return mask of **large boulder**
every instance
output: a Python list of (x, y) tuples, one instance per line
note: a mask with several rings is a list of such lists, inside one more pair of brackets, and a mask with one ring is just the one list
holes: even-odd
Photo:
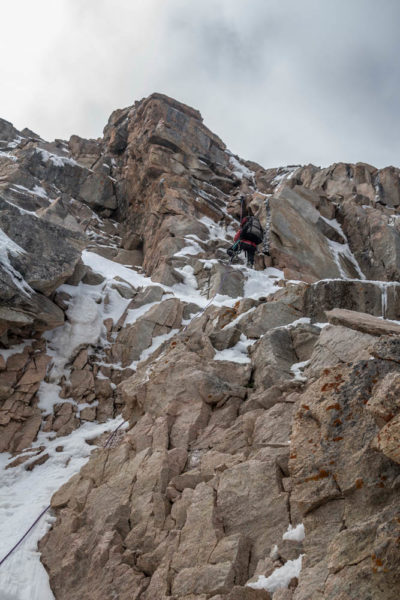
[(337, 278), (344, 277), (355, 278), (359, 277), (356, 264), (350, 259), (343, 239), (339, 242), (332, 238), (337, 232), (332, 232), (329, 236), (329, 229), (335, 229), (323, 220), (319, 212), (310, 202), (295, 191), (286, 186), (270, 200), (271, 212), (271, 251), (277, 267), (285, 269), (289, 278), (305, 280), (311, 282), (324, 278)]
[(0, 265), (2, 284), (0, 292), (0, 326), (2, 333), (9, 328), (26, 331), (51, 329), (62, 324), (64, 320), (63, 312), (48, 297), (55, 289), (72, 276), (80, 259), (81, 251), (86, 246), (86, 238), (80, 233), (22, 211), (0, 197), (0, 224), (2, 244), (1, 261)]

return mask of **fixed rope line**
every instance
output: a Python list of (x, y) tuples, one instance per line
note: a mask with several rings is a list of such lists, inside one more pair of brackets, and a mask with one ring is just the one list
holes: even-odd
[(111, 433), (103, 447), (105, 448), (109, 447), (108, 446), (113, 440), (121, 426), (127, 422), (126, 420), (123, 420), (113, 432)]
[(49, 504), (40, 514), (29, 528), (13, 547), (0, 561), (0, 566), (4, 563), (9, 556), (13, 553), (26, 537), (39, 521), (45, 513), (49, 510), (50, 506)]
[[(0, 561), (0, 566), (7, 560), (20, 545), (36, 525), (44, 515), (51, 507), (50, 503), (46, 508), (45, 507), (39, 515), (24, 534), (16, 543), (11, 549)], [(127, 421), (122, 421), (114, 431), (110, 434), (102, 448), (107, 448), (114, 438), (116, 434), (121, 427)]]

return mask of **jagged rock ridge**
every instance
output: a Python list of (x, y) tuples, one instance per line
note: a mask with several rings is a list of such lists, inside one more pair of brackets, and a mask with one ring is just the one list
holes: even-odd
[[(87, 464), (51, 498), (57, 521), (39, 545), (55, 598), (117, 598), (204, 600), (271, 598), (285, 600), (369, 598), (398, 599), (399, 520), (398, 513), (400, 414), (398, 396), (399, 320), (399, 169), (339, 164), (323, 170), (313, 166), (266, 169), (231, 155), (221, 140), (204, 126), (199, 112), (159, 93), (111, 115), (102, 139), (45, 142), (28, 130), (20, 132), (1, 120), (0, 189), (1, 264), (0, 326), (3, 355), (0, 390), (1, 449), (14, 452), (14, 468), (39, 468), (46, 460), (46, 449), (34, 449), (38, 432), (64, 437), (88, 422), (104, 422), (122, 412), (130, 427), (111, 449), (96, 449)], [(245, 194), (247, 209), (265, 224), (267, 202), (271, 213), (271, 257), (257, 255), (255, 271), (225, 261), (240, 212), (239, 194)], [(306, 539), (283, 533), (302, 522)], [(277, 569), (289, 571), (287, 582)]]

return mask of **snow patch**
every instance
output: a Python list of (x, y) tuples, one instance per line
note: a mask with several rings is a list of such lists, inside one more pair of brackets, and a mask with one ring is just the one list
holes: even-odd
[[(271, 267), (261, 271), (256, 271), (252, 269), (245, 269), (246, 281), (244, 287), (244, 297), (249, 298), (258, 298), (261, 296), (267, 296), (279, 290), (278, 281), (284, 279), (283, 271)], [(238, 267), (242, 270), (243, 270), (243, 267)]]
[(305, 533), (304, 524), (300, 523), (293, 528), (291, 524), (289, 524), (287, 531), (283, 534), (282, 539), (285, 540), (291, 540), (300, 542), (304, 540), (305, 538)]
[(236, 345), (230, 348), (220, 351), (216, 351), (214, 356), (214, 360), (222, 361), (228, 361), (237, 363), (242, 364), (247, 364), (251, 362), (247, 351), (248, 347), (255, 343), (257, 341), (252, 339), (248, 339), (243, 333)]
[[(94, 271), (101, 274), (108, 280), (112, 280), (118, 276), (125, 280), (134, 287), (145, 287), (150, 285), (154, 285), (153, 281), (148, 277), (146, 277), (129, 268), (89, 251), (85, 250), (82, 253), (82, 259), (85, 265), (89, 266)], [(157, 284), (164, 289), (169, 289), (161, 284)]]
[[(5, 556), (29, 528), (42, 511), (49, 505), (51, 496), (78, 471), (87, 461), (91, 453), (97, 447), (87, 443), (105, 432), (112, 431), (123, 421), (119, 418), (100, 424), (87, 422), (67, 436), (54, 438), (54, 433), (39, 433), (35, 448), (46, 446), (42, 454), (49, 453), (49, 458), (44, 464), (36, 466), (32, 471), (27, 471), (25, 466), (37, 459), (37, 455), (20, 465), (6, 470), (7, 465), (16, 458), (7, 453), (0, 454), (0, 477), (2, 484), (0, 490), (0, 520), (2, 527), (2, 533), (0, 537), (0, 559)], [(40, 555), (37, 549), (37, 544), (55, 521), (49, 510), (0, 569), (0, 597), (5, 600), (55, 600), (49, 585), (47, 573), (40, 561)], [(56, 452), (56, 447), (63, 447), (61, 452)]]
[(18, 184), (14, 184), (12, 189), (17, 188), (18, 189), (14, 191), (21, 191), (21, 192), (36, 196), (44, 199), (49, 200), (48, 196), (46, 192), (43, 187), (36, 185), (35, 185), (33, 189), (26, 188), (26, 187)]
[(59, 395), (61, 390), (61, 386), (55, 383), (48, 383), (45, 381), (41, 381), (38, 392), (39, 401), (38, 406), (42, 412), (42, 416), (44, 417), (53, 413), (54, 406), (59, 403), (69, 403), (76, 404), (76, 402), (70, 399), (61, 399)]
[(294, 379), (298, 381), (307, 381), (307, 377), (304, 376), (302, 372), (303, 372), (304, 368), (310, 363), (310, 359), (305, 361), (293, 364), (290, 368), (290, 370), (293, 374), (294, 375)]
[(21, 353), (24, 351), (25, 347), (30, 346), (35, 341), (32, 339), (30, 340), (25, 340), (24, 343), (19, 344), (5, 349), (6, 348), (0, 348), (0, 354), (4, 359), (6, 363), (8, 359), (8, 358), (16, 354)]
[(12, 162), (17, 162), (18, 158), (10, 153), (11, 152), (0, 151), (0, 159), (3, 158), (4, 158), (14, 161)]
[(237, 178), (242, 180), (244, 177), (252, 179), (255, 173), (241, 163), (235, 156), (228, 151), (230, 164), (233, 170), (233, 173)]
[(52, 369), (48, 372), (53, 382), (62, 375), (66, 364), (83, 345), (97, 344), (103, 329), (102, 308), (91, 296), (85, 293), (85, 288), (91, 287), (80, 283), (76, 290), (76, 294), (72, 299), (70, 304), (66, 312), (67, 320), (64, 325), (53, 330), (45, 332), (44, 336), (48, 343), (48, 349), (53, 358), (53, 362)]
[(224, 227), (215, 222), (208, 217), (204, 216), (197, 220), (208, 228), (210, 240), (222, 240), (226, 241), (231, 242), (235, 234), (235, 230), (232, 226)]
[(194, 240), (189, 239), (191, 238), (185, 237), (185, 241), (190, 242), (190, 245), (186, 246), (174, 254), (175, 257), (182, 257), (190, 255), (194, 256), (203, 252), (205, 251), (201, 248), (201, 246)]
[(154, 337), (151, 346), (144, 350), (137, 361), (133, 361), (131, 365), (128, 366), (128, 368), (136, 370), (139, 363), (143, 362), (165, 342), (175, 336), (179, 331), (179, 329), (172, 329), (169, 333)]
[(80, 166), (76, 161), (72, 159), (67, 157), (63, 157), (53, 153), (48, 152), (47, 150), (41, 149), (36, 148), (35, 151), (41, 155), (42, 161), (46, 163), (51, 162), (54, 166), (59, 167), (64, 167), (67, 165), (76, 166)]
[(272, 593), (281, 588), (287, 588), (292, 578), (298, 577), (301, 571), (303, 554), (294, 560), (289, 560), (281, 567), (277, 569), (267, 578), (261, 575), (255, 583), (247, 583), (246, 586), (256, 589), (264, 589), (271, 593)]

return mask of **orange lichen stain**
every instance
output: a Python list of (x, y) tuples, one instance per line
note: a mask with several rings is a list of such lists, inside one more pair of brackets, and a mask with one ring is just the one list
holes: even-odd
[(331, 370), (327, 368), (326, 367), (323, 371), (324, 376), (325, 375), (328, 375), (329, 374)]
[(328, 463), (331, 465), (337, 464), (336, 463), (336, 461), (332, 460)]
[(330, 405), (325, 409), (326, 411), (333, 410), (338, 410), (338, 411), (342, 409), (341, 405), (339, 403), (335, 403), (331, 405)]
[(305, 410), (310, 410), (310, 407), (308, 405), (304, 404), (302, 404), (301, 407), (302, 408)]
[(290, 458), (293, 459), (297, 458), (297, 454), (295, 453), (291, 454), (290, 453)]
[(378, 558), (374, 553), (371, 557), (373, 561), (377, 567), (382, 567), (383, 565), (382, 559)]
[(175, 341), (171, 343), (171, 347), (175, 347), (177, 344), (177, 342)]
[(379, 479), (385, 480), (383, 481), (387, 480), (387, 476), (383, 475), (379, 477), (381, 478)]
[(360, 489), (362, 488), (364, 484), (363, 479), (359, 478), (358, 478), (355, 483), (356, 489)]
[(334, 438), (333, 439), (332, 441), (334, 442), (337, 442), (344, 439), (343, 438), (342, 436), (338, 436)]
[(313, 441), (314, 440), (310, 439), (309, 438), (308, 443), (313, 443)]
[(343, 381), (341, 378), (341, 376), (337, 376), (334, 382), (327, 383), (322, 386), (321, 389), (322, 392), (325, 392), (333, 390), (338, 393), (338, 389), (340, 385)]
[(342, 423), (341, 419), (337, 418), (333, 423), (334, 426), (337, 427), (341, 425)]
[(320, 469), (319, 473), (315, 475), (308, 477), (304, 480), (304, 482), (315, 481), (317, 481), (321, 479), (329, 477), (329, 472), (323, 469)]
[[(228, 318), (228, 322), (237, 316), (238, 309), (240, 301), (237, 301), (233, 308), (229, 308), (225, 310), (222, 314), (220, 318), (223, 320), (223, 319)], [(221, 327), (223, 328), (228, 323), (226, 323)]]
[(368, 403), (368, 399), (364, 399), (363, 402), (364, 406), (365, 405)]
[(212, 397), (212, 396), (210, 393), (208, 396), (208, 399), (211, 399)]

